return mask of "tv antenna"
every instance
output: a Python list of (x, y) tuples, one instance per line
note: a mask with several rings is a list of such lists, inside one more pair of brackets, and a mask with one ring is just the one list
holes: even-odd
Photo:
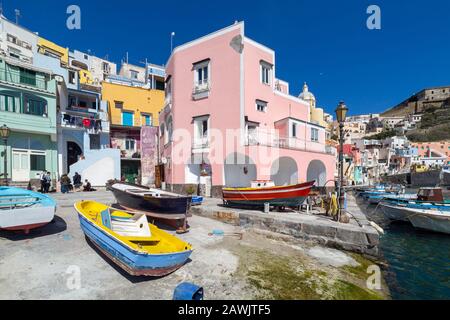
[(15, 9), (16, 25), (20, 24), (19, 23), (19, 18), (21, 17), (21, 13), (20, 10), (16, 9)]

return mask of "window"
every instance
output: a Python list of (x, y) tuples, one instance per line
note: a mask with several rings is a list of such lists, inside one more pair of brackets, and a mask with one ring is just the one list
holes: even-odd
[(75, 80), (76, 76), (74, 71), (69, 71), (69, 83), (71, 84), (75, 84)]
[(7, 95), (0, 95), (0, 111), (4, 111), (15, 112), (19, 113), (20, 111), (20, 101), (19, 97), (15, 97)]
[(164, 91), (165, 87), (164, 82), (159, 80), (155, 80), (155, 89), (158, 90)]
[(30, 157), (30, 170), (33, 171), (42, 171), (46, 170), (46, 164), (45, 166), (46, 159), (45, 155), (37, 154), (31, 154)]
[(319, 130), (316, 128), (311, 128), (311, 141), (316, 142), (320, 141), (319, 140)]
[(134, 126), (134, 113), (130, 112), (122, 112), (122, 125), (125, 126)]
[(209, 90), (210, 70), (210, 65), (209, 67), (210, 61), (208, 60), (206, 61), (194, 64), (194, 79), (195, 91), (200, 91)]
[(100, 135), (98, 134), (91, 134), (89, 135), (90, 139), (90, 149), (93, 150), (99, 150), (101, 149), (100, 144)]
[(209, 116), (201, 116), (203, 117), (198, 117), (194, 119), (194, 135), (195, 145), (200, 146), (204, 147), (208, 145), (209, 125)]
[(292, 137), (296, 138), (297, 136), (297, 125), (298, 124), (294, 123), (292, 125)]
[(261, 82), (264, 84), (269, 85), (271, 84), (272, 72), (272, 65), (266, 62), (262, 61), (261, 62)]
[(42, 100), (38, 100), (28, 99), (26, 102), (24, 113), (37, 116), (47, 116), (47, 102)]
[(136, 143), (137, 142), (133, 139), (126, 139), (125, 142), (125, 149), (128, 151), (135, 151)]
[(123, 109), (123, 102), (117, 101), (115, 101), (115, 108), (122, 109)]
[(166, 81), (165, 90), (166, 101), (170, 101), (172, 94), (172, 80), (170, 75)]
[(22, 68), (20, 68), (20, 83), (29, 85), (36, 86), (36, 72)]
[(12, 43), (17, 44), (18, 42), (18, 41), (17, 37), (14, 36), (10, 34), (7, 34), (7, 41), (11, 42)]
[(143, 115), (143, 124), (146, 126), (151, 126), (153, 125), (152, 120), (152, 116), (150, 115)]
[(136, 80), (138, 79), (139, 72), (134, 70), (130, 70), (130, 75), (131, 79)]
[(256, 100), (256, 107), (257, 111), (262, 112), (266, 112), (267, 110), (268, 103), (264, 101), (258, 100)]
[(104, 62), (103, 61), (102, 66), (103, 72), (108, 73), (110, 72), (110, 67), (108, 63)]

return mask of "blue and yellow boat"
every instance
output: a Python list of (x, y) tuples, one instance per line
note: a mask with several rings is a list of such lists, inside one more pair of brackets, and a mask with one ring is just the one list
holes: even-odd
[(108, 207), (103, 204), (91, 201), (83, 201), (75, 204), (75, 208), (78, 213), (81, 227), (88, 239), (103, 253), (116, 264), (132, 276), (163, 276), (171, 273), (183, 266), (189, 258), (192, 252), (192, 246), (187, 243), (149, 223), (145, 214), (134, 214)]

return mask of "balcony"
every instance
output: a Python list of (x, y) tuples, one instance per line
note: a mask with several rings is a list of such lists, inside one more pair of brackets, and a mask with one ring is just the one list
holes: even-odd
[(93, 117), (76, 115), (69, 112), (61, 112), (60, 114), (59, 123), (61, 127), (74, 129), (85, 130), (90, 134), (107, 133), (110, 131), (110, 126), (109, 121), (102, 120), (103, 117)]
[(6, 82), (12, 84), (27, 87), (29, 87), (40, 90), (48, 91), (49, 87), (48, 86), (48, 80), (43, 76), (37, 76), (37, 74), (33, 75), (31, 72), (27, 73), (17, 72), (7, 68), (0, 68), (0, 81)]
[(311, 141), (307, 141), (297, 138), (282, 137), (274, 133), (268, 133), (258, 132), (256, 133), (249, 133), (246, 138), (245, 142), (246, 146), (261, 146), (278, 148), (283, 149), (295, 150), (307, 152), (311, 152), (327, 154), (332, 155), (336, 154), (332, 147), (326, 145), (318, 142)]
[(195, 153), (205, 153), (209, 152), (210, 146), (210, 142), (208, 137), (204, 137), (202, 138), (198, 138), (193, 140), (192, 145), (192, 152)]
[(193, 90), (193, 94), (192, 95), (194, 100), (198, 100), (203, 99), (209, 97), (210, 90), (211, 88), (211, 84), (209, 80), (207, 79), (200, 81), (195, 83)]

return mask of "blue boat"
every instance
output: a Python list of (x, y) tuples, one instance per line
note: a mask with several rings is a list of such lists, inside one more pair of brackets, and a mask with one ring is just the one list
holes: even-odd
[(192, 199), (191, 205), (193, 206), (197, 206), (202, 204), (204, 199), (202, 198), (204, 197), (198, 196), (193, 196)]
[(396, 220), (408, 222), (410, 221), (411, 210), (435, 210), (441, 212), (450, 212), (450, 202), (444, 199), (443, 193), (441, 188), (421, 188), (417, 195), (417, 200), (393, 199), (385, 199), (380, 202), (381, 209), (386, 217), (392, 220)]
[(83, 201), (75, 204), (75, 208), (78, 213), (81, 227), (87, 238), (105, 255), (113, 262), (132, 276), (163, 276), (171, 273), (183, 266), (189, 258), (192, 252), (192, 246), (149, 223), (145, 214), (133, 214), (112, 208), (94, 201)]
[(418, 195), (414, 194), (394, 194), (384, 193), (386, 194), (372, 195), (368, 196), (367, 199), (369, 203), (374, 205), (379, 203), (384, 200), (416, 200)]
[(0, 229), (11, 231), (23, 231), (27, 234), (33, 229), (45, 226), (54, 219), (56, 208), (56, 203), (54, 199), (46, 195), (23, 189), (11, 187), (0, 187)]

